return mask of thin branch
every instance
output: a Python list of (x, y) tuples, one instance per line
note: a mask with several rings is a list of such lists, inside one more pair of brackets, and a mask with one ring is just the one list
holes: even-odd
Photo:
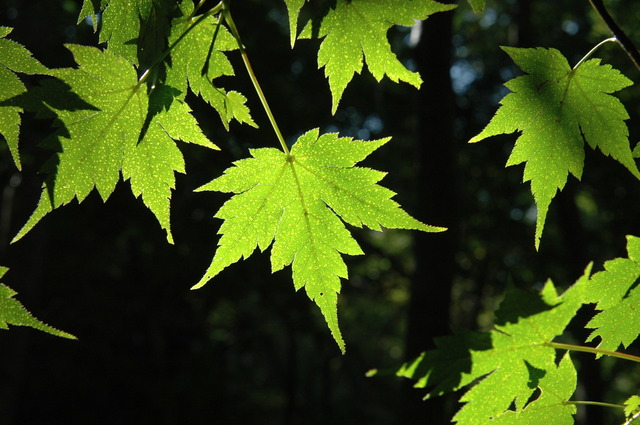
[(573, 68), (575, 70), (592, 55), (597, 49), (603, 45), (608, 42), (613, 42), (617, 41), (617, 38), (613, 37), (607, 39), (600, 42), (587, 53)]
[(251, 65), (244, 46), (241, 40), (239, 33), (230, 13), (228, 3), (229, 0), (222, 0), (223, 6), (222, 11), (222, 15), (231, 33), (236, 40), (246, 69), (257, 93), (263, 107), (266, 113), (283, 150), (286, 155), (291, 154), (283, 137), (272, 112), (269, 106), (266, 98)]
[(599, 355), (605, 355), (622, 359), (636, 362), (640, 362), (640, 357), (624, 353), (617, 352), (606, 350), (601, 349), (593, 347), (581, 346), (570, 344), (561, 343), (555, 342), (547, 342), (546, 345), (553, 348), (566, 350), (570, 351), (574, 351), (585, 352), (594, 354)]
[(590, 3), (595, 10), (600, 16), (621, 45), (638, 70), (640, 70), (640, 52), (629, 37), (618, 25), (611, 16), (605, 6), (602, 0), (589, 0)]

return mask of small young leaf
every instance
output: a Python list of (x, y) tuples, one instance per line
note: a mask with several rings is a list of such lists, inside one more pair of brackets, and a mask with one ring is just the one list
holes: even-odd
[(640, 303), (640, 289), (637, 284), (640, 274), (640, 238), (633, 236), (627, 236), (627, 242), (628, 258), (618, 258), (605, 262), (605, 270), (595, 274), (588, 282), (586, 302), (597, 303), (596, 308), (601, 311), (585, 326), (594, 330), (589, 337), (588, 342), (600, 336), (601, 340), (598, 347), (605, 350), (616, 351), (621, 344), (626, 348), (640, 335), (640, 313), (637, 308)]
[(445, 229), (424, 224), (410, 216), (391, 198), (394, 193), (377, 184), (384, 176), (382, 172), (353, 166), (385, 143), (388, 139), (367, 142), (330, 134), (319, 135), (318, 129), (307, 132), (300, 137), (288, 155), (274, 148), (252, 149), (250, 158), (238, 161), (220, 177), (198, 189), (235, 193), (214, 216), (224, 220), (219, 232), (221, 236), (216, 253), (208, 270), (193, 289), (201, 287), (225, 268), (243, 258), (249, 257), (257, 247), (263, 252), (273, 243), (271, 259), (273, 273), (292, 264), (294, 285), (297, 290), (304, 287), (308, 296), (319, 306), (338, 345), (344, 352), (344, 344), (337, 323), (337, 294), (340, 290), (340, 278), (347, 278), (347, 268), (340, 254), (356, 255), (363, 254), (359, 246), (345, 227), (343, 222), (359, 227), (366, 226), (372, 229), (391, 228), (414, 229), (430, 232), (441, 231)]
[[(509, 289), (496, 315), (496, 330), (489, 332), (459, 332), (452, 336), (436, 339), (437, 349), (423, 353), (417, 360), (400, 368), (398, 375), (418, 380), (416, 386), (432, 388), (428, 396), (436, 396), (451, 391), (455, 391), (480, 379), (459, 401), (466, 403), (455, 416), (454, 420), (463, 425), (484, 424), (500, 416), (514, 405), (516, 412), (521, 412), (536, 388), (542, 388), (543, 378), (556, 370), (556, 351), (547, 344), (561, 334), (583, 303), (585, 288), (591, 269), (590, 264), (580, 279), (562, 295), (558, 295), (552, 282), (548, 281), (541, 294), (537, 296), (514, 288)], [(565, 386), (563, 392), (569, 393), (570, 386)]]
[[(419, 88), (422, 82), (418, 73), (408, 70), (397, 58), (391, 50), (387, 37), (387, 32), (393, 25), (413, 26), (417, 20), (422, 20), (435, 13), (454, 9), (456, 5), (445, 5), (432, 0), (337, 0), (335, 9), (330, 9), (321, 22), (317, 36), (324, 39), (318, 53), (318, 67), (325, 67), (325, 74), (328, 78), (333, 99), (332, 113), (335, 113), (343, 93), (355, 73), (360, 73), (365, 59), (372, 75), (379, 81), (386, 75), (394, 82), (401, 80)], [(315, 37), (314, 23), (310, 21), (302, 31), (299, 38), (308, 38)]]
[[(9, 325), (20, 326), (28, 326), (51, 334), (57, 336), (70, 339), (76, 339), (76, 337), (68, 333), (61, 331), (46, 324), (33, 317), (30, 312), (25, 309), (21, 303), (14, 298), (17, 293), (4, 284), (0, 283), (0, 329), (9, 330)], [(0, 266), (0, 277), (1, 279), (8, 270), (8, 268)]]
[(18, 106), (6, 104), (4, 102), (25, 92), (26, 88), (15, 73), (36, 74), (48, 74), (48, 69), (35, 59), (28, 50), (21, 45), (11, 40), (5, 38), (13, 29), (0, 26), (0, 82), (0, 133), (7, 141), (12, 157), (17, 168), (21, 169), (18, 147), (19, 130), (21, 121), (20, 114), (24, 110)]
[(611, 156), (631, 171), (634, 176), (640, 178), (640, 173), (634, 161), (628, 138), (628, 130), (624, 121), (629, 117), (623, 105), (611, 94), (633, 83), (609, 65), (600, 65), (600, 59), (590, 59), (574, 70), (558, 50), (541, 48), (529, 49), (503, 47), (513, 60), (528, 74), (512, 80), (505, 84), (512, 92), (501, 101), (501, 106), (486, 128), (469, 142), (476, 142), (494, 135), (522, 131), (507, 163), (507, 167), (525, 162), (524, 181), (531, 181), (531, 187), (538, 209), (535, 239), (535, 245), (538, 249), (549, 205), (557, 192), (565, 186), (569, 172), (580, 180), (584, 163), (584, 140), (594, 149), (599, 148), (603, 154)]

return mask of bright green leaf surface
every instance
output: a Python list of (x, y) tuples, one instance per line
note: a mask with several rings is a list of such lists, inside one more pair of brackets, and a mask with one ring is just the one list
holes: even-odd
[(630, 397), (624, 402), (624, 412), (626, 417), (629, 418), (640, 411), (640, 396), (636, 395), (634, 395)]
[(177, 4), (176, 0), (101, 0), (99, 8), (95, 0), (92, 7), (85, 1), (81, 11), (80, 18), (103, 10), (101, 17), (102, 25), (100, 33), (100, 42), (107, 43), (108, 50), (127, 59), (131, 63), (147, 68), (162, 54), (167, 47), (166, 41), (170, 28), (170, 17)]
[(76, 199), (81, 203), (95, 187), (105, 201), (112, 193), (122, 173), (125, 179), (130, 179), (133, 195), (141, 195), (144, 202), (153, 212), (167, 233), (168, 241), (172, 240), (169, 224), (169, 196), (174, 184), (173, 171), (185, 172), (182, 156), (172, 139), (180, 139), (215, 148), (203, 135), (186, 105), (172, 97), (172, 89), (162, 86), (156, 87), (150, 104), (145, 85), (139, 85), (135, 70), (126, 60), (109, 52), (89, 47), (70, 45), (70, 49), (79, 65), (78, 69), (53, 69), (52, 74), (63, 81), (91, 107), (66, 110), (51, 108), (56, 113), (60, 130), (55, 134), (62, 150), (51, 160), (47, 170), (50, 174), (35, 212), (13, 241), (20, 239), (47, 213)]
[[(407, 69), (397, 58), (391, 50), (387, 37), (387, 32), (393, 25), (413, 26), (416, 20), (422, 20), (434, 13), (453, 9), (456, 5), (446, 5), (430, 0), (337, 0), (335, 9), (330, 9), (320, 24), (318, 37), (324, 38), (318, 53), (318, 67), (325, 67), (325, 74), (328, 78), (333, 99), (332, 113), (335, 113), (343, 92), (355, 73), (361, 73), (364, 59), (373, 76), (379, 81), (386, 75), (394, 82), (403, 81), (418, 87), (423, 83), (418, 74)], [(299, 38), (309, 38), (313, 36), (313, 23), (308, 23)]]
[(633, 236), (627, 236), (627, 242), (628, 258), (616, 258), (605, 263), (605, 270), (595, 274), (589, 282), (587, 302), (597, 303), (596, 308), (601, 311), (586, 326), (594, 330), (588, 340), (600, 337), (601, 341), (598, 347), (605, 350), (616, 351), (621, 344), (626, 348), (640, 335), (640, 313), (638, 309), (640, 302), (640, 289), (636, 284), (640, 276), (640, 238)]
[[(221, 76), (234, 76), (234, 70), (224, 52), (238, 49), (236, 40), (223, 25), (219, 25), (216, 18), (209, 16), (187, 33), (171, 52), (171, 65), (167, 72), (167, 84), (178, 89), (184, 97), (189, 86), (194, 93), (199, 95), (217, 111), (221, 118), (223, 125), (228, 129), (229, 123), (234, 119), (241, 123), (245, 123), (255, 126), (245, 102), (246, 98), (240, 93), (233, 91), (227, 92), (223, 89), (215, 86), (212, 81)], [(183, 17), (175, 20), (169, 41), (172, 45), (187, 29), (192, 22)], [(182, 6), (182, 14), (189, 17), (193, 10), (193, 4), (185, 1)], [(216, 33), (214, 48), (211, 47), (214, 37)]]
[[(13, 29), (6, 27), (0, 27), (0, 103), (26, 92), (26, 88), (15, 73), (36, 74), (47, 74), (49, 70), (32, 57), (30, 52), (21, 45), (11, 40), (5, 38)], [(16, 167), (21, 170), (20, 158), (18, 148), (18, 142), (21, 119), (20, 114), (23, 109), (17, 106), (0, 105), (0, 135), (6, 139)]]
[(387, 139), (368, 142), (339, 137), (335, 134), (320, 135), (317, 129), (308, 132), (300, 137), (288, 155), (275, 148), (251, 149), (252, 157), (238, 161), (220, 177), (198, 189), (235, 193), (216, 213), (216, 217), (224, 220), (219, 232), (221, 236), (216, 253), (207, 272), (194, 288), (201, 287), (227, 266), (251, 255), (257, 247), (263, 252), (273, 243), (271, 256), (272, 272), (292, 264), (294, 285), (297, 290), (304, 287), (309, 297), (319, 306), (338, 345), (344, 352), (344, 344), (337, 323), (337, 294), (340, 289), (340, 278), (347, 278), (347, 269), (341, 254), (357, 255), (363, 252), (345, 227), (343, 221), (358, 227), (366, 226), (372, 229), (391, 228), (415, 229), (429, 232), (440, 231), (445, 229), (426, 225), (408, 215), (391, 198), (395, 193), (377, 184), (384, 176), (382, 172), (353, 166), (389, 140)]
[[(26, 310), (20, 302), (14, 298), (17, 293), (4, 284), (0, 283), (0, 329), (9, 329), (9, 325), (20, 326), (27, 326), (64, 338), (77, 339), (72, 335), (54, 328), (40, 321), (32, 316), (30, 312)], [(6, 267), (0, 267), (0, 277), (1, 279), (8, 270)]]
[(289, 19), (290, 34), (290, 38), (291, 46), (293, 47), (297, 38), (298, 18), (300, 10), (304, 4), (306, 0), (285, 0), (286, 5)]
[(546, 371), (545, 375), (540, 379), (538, 386), (541, 392), (540, 397), (530, 403), (522, 410), (516, 411), (510, 410), (488, 423), (502, 425), (573, 425), (576, 405), (566, 403), (576, 390), (577, 376), (575, 368), (567, 352), (557, 368), (553, 367)]
[[(430, 387), (430, 396), (436, 396), (451, 391), (455, 391), (476, 381), (482, 379), (461, 397), (460, 401), (466, 403), (454, 417), (458, 423), (468, 425), (486, 423), (500, 416), (514, 405), (516, 411), (521, 411), (543, 378), (556, 370), (556, 350), (547, 344), (561, 334), (583, 303), (585, 289), (591, 266), (589, 266), (582, 277), (561, 296), (557, 295), (554, 285), (549, 280), (539, 296), (513, 288), (509, 289), (497, 313), (495, 330), (487, 333), (463, 332), (436, 340), (437, 349), (425, 353), (413, 362), (404, 366), (397, 374), (417, 380), (416, 387)], [(546, 391), (553, 391), (549, 385)]]
[(523, 181), (531, 181), (531, 189), (538, 208), (535, 242), (536, 249), (539, 245), (549, 205), (556, 193), (564, 187), (569, 172), (580, 180), (584, 163), (584, 139), (593, 148), (599, 148), (605, 155), (609, 155), (629, 169), (639, 179), (640, 174), (632, 156), (625, 120), (629, 117), (623, 105), (610, 94), (631, 85), (631, 81), (608, 65), (600, 65), (600, 59), (590, 59), (573, 71), (566, 60), (557, 50), (540, 48), (526, 49), (504, 47), (506, 51), (518, 66), (528, 74), (509, 81), (506, 85), (512, 92), (501, 101), (501, 106), (486, 128), (469, 142), (476, 142), (494, 135), (522, 132), (507, 162), (508, 166), (526, 162)]

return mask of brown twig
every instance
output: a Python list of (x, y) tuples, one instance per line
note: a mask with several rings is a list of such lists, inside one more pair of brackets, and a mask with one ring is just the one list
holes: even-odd
[(598, 13), (625, 51), (638, 70), (640, 70), (640, 52), (629, 37), (618, 25), (611, 16), (605, 6), (602, 0), (589, 0), (590, 3), (597, 13)]

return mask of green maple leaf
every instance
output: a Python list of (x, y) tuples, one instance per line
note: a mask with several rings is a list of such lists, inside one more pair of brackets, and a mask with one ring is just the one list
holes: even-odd
[(364, 141), (341, 138), (334, 134), (319, 135), (317, 128), (302, 135), (288, 154), (274, 148), (252, 149), (250, 158), (238, 161), (220, 177), (198, 189), (236, 194), (219, 209), (215, 216), (224, 220), (219, 232), (221, 236), (214, 258), (206, 273), (194, 288), (199, 288), (228, 266), (251, 255), (257, 247), (264, 252), (272, 243), (271, 262), (273, 273), (291, 264), (296, 291), (304, 287), (308, 296), (319, 306), (338, 345), (344, 352), (344, 344), (337, 323), (337, 294), (340, 289), (340, 278), (348, 278), (347, 269), (341, 254), (355, 255), (362, 254), (360, 247), (345, 227), (343, 222), (359, 227), (366, 226), (372, 229), (391, 228), (414, 229), (430, 232), (445, 230), (424, 224), (410, 216), (392, 199), (393, 192), (377, 184), (386, 174), (375, 170), (353, 166), (389, 140)]
[[(417, 20), (422, 20), (435, 13), (454, 9), (456, 5), (445, 5), (432, 0), (337, 0), (336, 5), (322, 19), (316, 37), (324, 38), (318, 52), (318, 67), (325, 67), (325, 74), (328, 78), (333, 99), (332, 113), (335, 113), (343, 92), (355, 73), (360, 73), (365, 59), (371, 74), (379, 81), (386, 75), (394, 82), (403, 81), (419, 88), (422, 80), (418, 73), (410, 71), (397, 58), (391, 50), (386, 33), (393, 25), (413, 26)], [(310, 22), (300, 34), (300, 38), (310, 38), (315, 36), (314, 23)], [(290, 13), (300, 4), (289, 1), (288, 5)]]
[[(49, 212), (76, 199), (81, 203), (95, 187), (105, 202), (116, 187), (121, 171), (125, 179), (130, 179), (132, 190), (135, 196), (142, 194), (143, 201), (157, 217), (168, 238), (172, 242), (169, 220), (169, 196), (175, 183), (174, 171), (185, 172), (182, 156), (172, 139), (177, 139), (216, 148), (201, 132), (187, 105), (172, 95), (176, 90), (163, 86), (155, 87), (150, 100), (145, 84), (140, 84), (133, 66), (122, 57), (91, 47), (68, 45), (80, 68), (51, 70), (51, 74), (58, 78), (88, 105), (80, 108), (59, 109), (50, 105), (49, 109), (55, 113), (59, 129), (52, 137), (60, 147), (59, 151), (45, 167), (48, 176), (39, 202), (34, 213), (14, 239), (18, 240)], [(58, 92), (52, 92), (49, 97), (55, 98)], [(47, 95), (48, 86), (42, 90)]]
[(568, 354), (566, 352), (557, 368), (551, 367), (540, 380), (538, 386), (541, 392), (540, 396), (519, 411), (509, 410), (490, 422), (493, 425), (573, 425), (576, 408), (575, 404), (567, 403), (576, 390), (577, 376), (575, 368)]
[(631, 85), (631, 81), (609, 65), (601, 65), (599, 59), (590, 59), (573, 70), (558, 50), (541, 48), (529, 49), (503, 47), (517, 65), (528, 74), (509, 81), (506, 85), (512, 92), (501, 101), (501, 106), (485, 129), (469, 141), (476, 142), (494, 135), (521, 132), (506, 165), (515, 165), (525, 162), (524, 181), (531, 181), (531, 190), (538, 208), (535, 243), (538, 249), (549, 205), (557, 192), (565, 186), (569, 172), (580, 180), (584, 163), (584, 142), (610, 156), (628, 168), (639, 179), (640, 173), (634, 161), (628, 138), (628, 130), (624, 121), (629, 117), (623, 105), (610, 94)]
[(473, 424), (486, 423), (499, 417), (514, 404), (516, 413), (522, 411), (536, 388), (541, 387), (542, 379), (556, 369), (556, 350), (548, 344), (556, 337), (562, 334), (568, 324), (583, 303), (585, 287), (592, 266), (588, 266), (583, 276), (562, 295), (558, 295), (552, 282), (548, 281), (539, 296), (513, 288), (509, 289), (496, 315), (495, 331), (485, 333), (464, 331), (451, 336), (436, 339), (436, 349), (424, 353), (413, 362), (405, 365), (398, 371), (398, 375), (417, 380), (416, 387), (430, 388), (429, 396), (436, 396), (462, 388), (479, 379), (477, 383), (459, 399), (464, 405), (453, 419), (460, 424)]
[(48, 74), (48, 69), (35, 59), (28, 50), (21, 45), (11, 40), (5, 38), (13, 29), (0, 26), (0, 80), (3, 84), (0, 84), (0, 133), (7, 141), (12, 157), (17, 168), (21, 169), (20, 158), (18, 148), (18, 140), (21, 121), (20, 114), (24, 111), (21, 107), (5, 103), (8, 100), (27, 92), (26, 88), (15, 73), (36, 74)]
[(640, 276), (640, 238), (633, 236), (627, 236), (627, 242), (628, 258), (618, 258), (605, 262), (605, 270), (595, 274), (589, 282), (586, 302), (597, 303), (596, 308), (601, 311), (585, 326), (594, 330), (587, 341), (590, 341), (597, 337), (601, 338), (599, 349), (614, 351), (622, 344), (626, 348), (640, 335), (640, 314), (637, 310), (640, 302), (640, 290), (636, 284)]
[(245, 103), (246, 99), (243, 95), (235, 91), (227, 91), (214, 85), (213, 80), (222, 76), (234, 76), (234, 70), (224, 52), (231, 51), (238, 49), (237, 41), (229, 32), (215, 17), (209, 16), (183, 36), (188, 27), (192, 24), (191, 19), (185, 19), (193, 14), (193, 2), (183, 2), (181, 9), (183, 17), (175, 18), (169, 41), (171, 45), (181, 38), (180, 42), (171, 50), (171, 64), (167, 72), (166, 84), (176, 88), (185, 96), (189, 86), (194, 93), (199, 95), (217, 111), (225, 128), (229, 130), (229, 123), (234, 119), (241, 123), (246, 123), (252, 126), (256, 126)]
[(92, 16), (95, 31), (97, 27), (96, 14), (102, 11), (101, 18), (102, 25), (99, 37), (100, 43), (107, 43), (109, 50), (125, 58), (130, 62), (145, 68), (149, 67), (160, 54), (167, 48), (166, 44), (171, 22), (171, 15), (178, 3), (174, 0), (85, 0), (78, 18), (78, 22), (88, 16)]
[(627, 399), (624, 403), (624, 408), (625, 418), (629, 419), (640, 411), (640, 396), (634, 395)]
[[(0, 282), (0, 329), (9, 329), (9, 325), (20, 326), (28, 326), (63, 338), (76, 339), (73, 335), (59, 330), (48, 325), (38, 320), (28, 311), (24, 307), (19, 301), (13, 297), (18, 293)], [(8, 270), (8, 268), (0, 266), (0, 278), (2, 278)]]

